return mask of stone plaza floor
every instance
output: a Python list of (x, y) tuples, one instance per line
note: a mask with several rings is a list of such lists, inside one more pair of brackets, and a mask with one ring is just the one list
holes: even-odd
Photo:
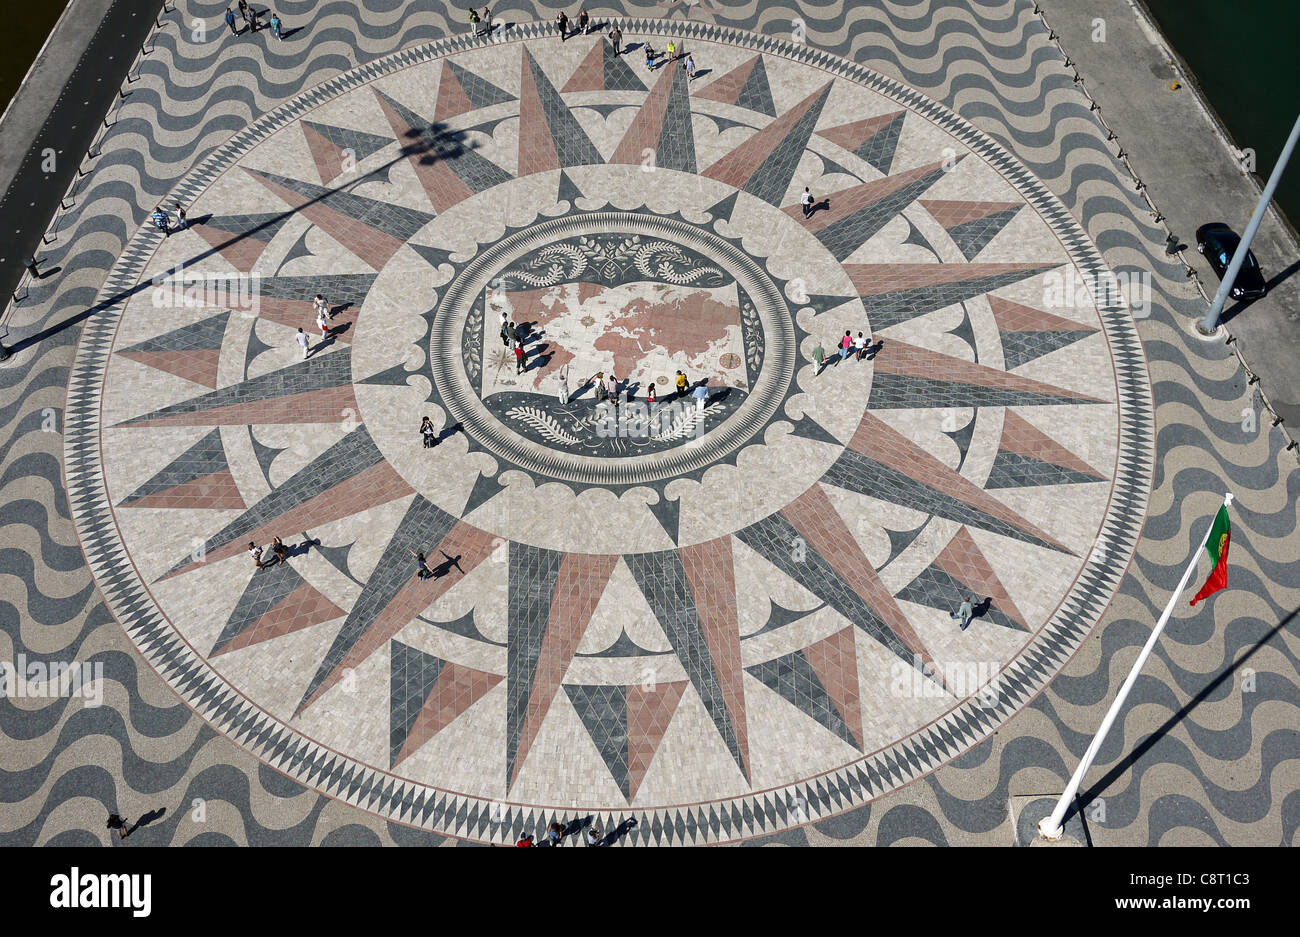
[[(623, 844), (1024, 844), (1047, 794), (1060, 791), (1224, 494), (1236, 494), (1229, 592), (1177, 614), (1088, 778), (1083, 837), (1096, 844), (1284, 844), (1300, 822), (1300, 749), (1296, 746), (1297, 464), (1227, 347), (1193, 337), (1198, 305), (1029, 3), (653, 4), (591, 7), (595, 29), (560, 41), (546, 5), (499, 6), (491, 33), (473, 34), (462, 10), (427, 4), (284, 3), (285, 39), (227, 31), (220, 4), (180, 0), (100, 144), (101, 154), (47, 254), (63, 271), (9, 314), (15, 357), (3, 366), (5, 552), (0, 659), (102, 664), (102, 703), (39, 692), (0, 701), (0, 843), (109, 843), (102, 814), (164, 812), (129, 841), (162, 844), (497, 843), (590, 817)], [(185, 205), (189, 226), (163, 234), (147, 218), (155, 206)], [(596, 375), (616, 375), (616, 403), (598, 401)], [(521, 325), (522, 371), (500, 328)], [(867, 340), (863, 355), (838, 356), (845, 334)], [(651, 70), (643, 47), (681, 53)], [(706, 393), (677, 399), (678, 372)], [(966, 595), (976, 607), (968, 624), (952, 617)]]

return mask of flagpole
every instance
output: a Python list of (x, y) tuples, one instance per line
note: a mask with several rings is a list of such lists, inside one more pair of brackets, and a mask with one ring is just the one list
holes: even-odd
[[(1038, 828), (1041, 837), (1051, 841), (1059, 840), (1063, 832), (1062, 820), (1081, 783), (1124, 704), (1130, 691), (1152, 651), (1173, 611), (1174, 606), (1197, 567), (1218, 511), (1210, 518), (1210, 528), (1193, 555), (1177, 587), (1137, 658), (1133, 667), (1118, 693), (1051, 815), (1040, 821)], [(1229, 492), (1224, 496), (1223, 507), (1230, 506), (1234, 496)]]

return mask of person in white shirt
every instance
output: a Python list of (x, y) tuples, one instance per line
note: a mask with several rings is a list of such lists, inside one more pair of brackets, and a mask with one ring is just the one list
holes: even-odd
[(812, 212), (814, 199), (808, 187), (805, 187), (804, 193), (801, 197), (801, 202), (805, 219), (809, 218)]
[(302, 349), (304, 359), (308, 358), (310, 351), (310, 341), (308, 336), (300, 326), (296, 336), (296, 340)]
[(322, 314), (331, 319), (333, 315), (328, 302), (325, 299), (322, 294), (317, 294), (313, 302), (313, 304), (318, 316)]
[(561, 405), (567, 405), (569, 398), (568, 374), (569, 366), (566, 364), (559, 369), (559, 401)]

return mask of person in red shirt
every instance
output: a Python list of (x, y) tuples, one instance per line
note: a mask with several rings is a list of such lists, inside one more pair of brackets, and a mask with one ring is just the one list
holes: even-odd
[(525, 368), (525, 351), (521, 343), (516, 342), (514, 353), (516, 360), (517, 370), (517, 374), (522, 373)]
[(531, 834), (525, 834), (515, 843), (516, 847), (534, 847), (533, 837)]

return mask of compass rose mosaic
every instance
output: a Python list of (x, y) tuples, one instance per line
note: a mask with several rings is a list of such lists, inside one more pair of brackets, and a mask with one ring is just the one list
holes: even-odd
[[(401, 52), (331, 80), (233, 136), (174, 190), (193, 223), (169, 236), (142, 228), (117, 265), (83, 337), (69, 393), (66, 461), (71, 502), (88, 559), (112, 608), (145, 659), (211, 724), (287, 776), (403, 823), (495, 843), (552, 816), (639, 817), (638, 842), (700, 843), (733, 840), (831, 816), (916, 778), (965, 750), (1025, 705), (1070, 656), (1102, 613), (1131, 556), (1150, 483), (1151, 414), (1145, 360), (1122, 299), (1049, 304), (1044, 283), (1104, 272), (1087, 237), (1052, 195), (989, 137), (899, 83), (811, 49), (720, 27), (624, 20), (625, 42), (677, 38), (700, 67), (692, 79), (678, 61), (653, 69), (594, 34), (561, 43), (538, 24), (513, 27), (503, 40), (459, 38)], [(839, 340), (862, 333), (868, 348), (841, 360)], [(966, 595), (975, 607), (969, 623), (951, 616)], [(419, 427), (427, 415), (437, 444), (425, 446)], [(317, 293), (333, 315), (317, 327)]]

